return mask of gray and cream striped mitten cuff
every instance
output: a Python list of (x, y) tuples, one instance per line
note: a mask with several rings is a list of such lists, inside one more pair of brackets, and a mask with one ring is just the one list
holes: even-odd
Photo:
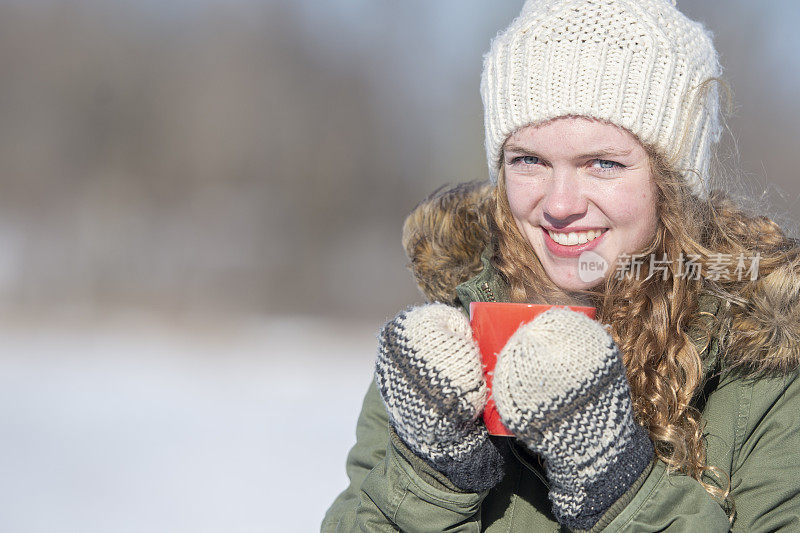
[(630, 390), (620, 353), (613, 339), (601, 324), (577, 312), (557, 308), (549, 310), (517, 330), (500, 353), (493, 380), (493, 392), (498, 411), (507, 427), (534, 452), (544, 458), (554, 513), (559, 522), (573, 529), (590, 529), (602, 516), (634, 483), (651, 461), (654, 453), (647, 431), (634, 421)]
[(478, 492), (493, 487), (503, 476), (503, 459), (491, 441), (480, 417), (487, 399), (487, 388), (483, 378), (480, 354), (467, 319), (458, 309), (442, 304), (429, 304), (402, 312), (384, 326), (379, 335), (379, 347), (376, 365), (376, 384), (386, 406), (391, 423), (400, 439), (416, 454), (448, 478), (454, 485), (463, 490)]

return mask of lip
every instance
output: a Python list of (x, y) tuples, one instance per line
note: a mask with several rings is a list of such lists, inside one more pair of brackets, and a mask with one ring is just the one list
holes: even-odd
[(560, 244), (554, 241), (547, 231), (549, 230), (563, 233), (563, 231), (552, 228), (541, 227), (543, 234), (545, 243), (549, 251), (556, 256), (566, 258), (575, 258), (579, 256), (584, 252), (594, 249), (604, 238), (608, 231), (608, 228), (586, 227), (581, 227), (569, 228), (571, 232), (576, 232), (602, 229), (602, 234), (591, 241), (583, 244), (570, 246)]
[(559, 228), (548, 226), (541, 226), (543, 229), (559, 233), (581, 232), (585, 232), (593, 230), (598, 231), (604, 231), (608, 229), (607, 227), (587, 226), (577, 226), (566, 228)]

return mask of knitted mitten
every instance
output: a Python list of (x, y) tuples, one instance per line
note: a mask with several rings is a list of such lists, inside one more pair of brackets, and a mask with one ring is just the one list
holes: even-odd
[(498, 411), (505, 425), (531, 450), (544, 458), (554, 515), (560, 523), (574, 529), (590, 529), (610, 506), (631, 487), (653, 458), (653, 446), (646, 431), (634, 421), (630, 390), (619, 350), (611, 337), (601, 324), (577, 312), (556, 308), (547, 311), (518, 329), (500, 353), (493, 380), (493, 392)]
[(487, 389), (483, 378), (480, 354), (467, 319), (458, 309), (441, 304), (429, 304), (402, 312), (384, 326), (379, 336), (379, 348), (376, 366), (376, 383), (387, 409), (391, 423), (400, 438), (416, 454), (442, 473), (459, 489), (476, 492), (490, 488), (502, 479), (503, 469), (502, 457), (490, 440), (480, 417), (487, 400)]

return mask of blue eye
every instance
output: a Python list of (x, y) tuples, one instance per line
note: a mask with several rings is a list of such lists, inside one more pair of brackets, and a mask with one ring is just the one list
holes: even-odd
[(617, 168), (625, 168), (623, 165), (614, 161), (597, 159), (598, 160), (594, 160), (593, 165), (597, 168), (601, 170), (611, 170)]
[(514, 165), (536, 165), (540, 163), (540, 159), (535, 156), (516, 156), (511, 159), (507, 164)]

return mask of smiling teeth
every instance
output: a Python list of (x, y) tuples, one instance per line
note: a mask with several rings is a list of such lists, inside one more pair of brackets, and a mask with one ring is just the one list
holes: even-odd
[(559, 244), (569, 246), (584, 244), (596, 238), (602, 234), (602, 230), (593, 230), (586, 232), (580, 232), (560, 233), (547, 230), (552, 239)]

